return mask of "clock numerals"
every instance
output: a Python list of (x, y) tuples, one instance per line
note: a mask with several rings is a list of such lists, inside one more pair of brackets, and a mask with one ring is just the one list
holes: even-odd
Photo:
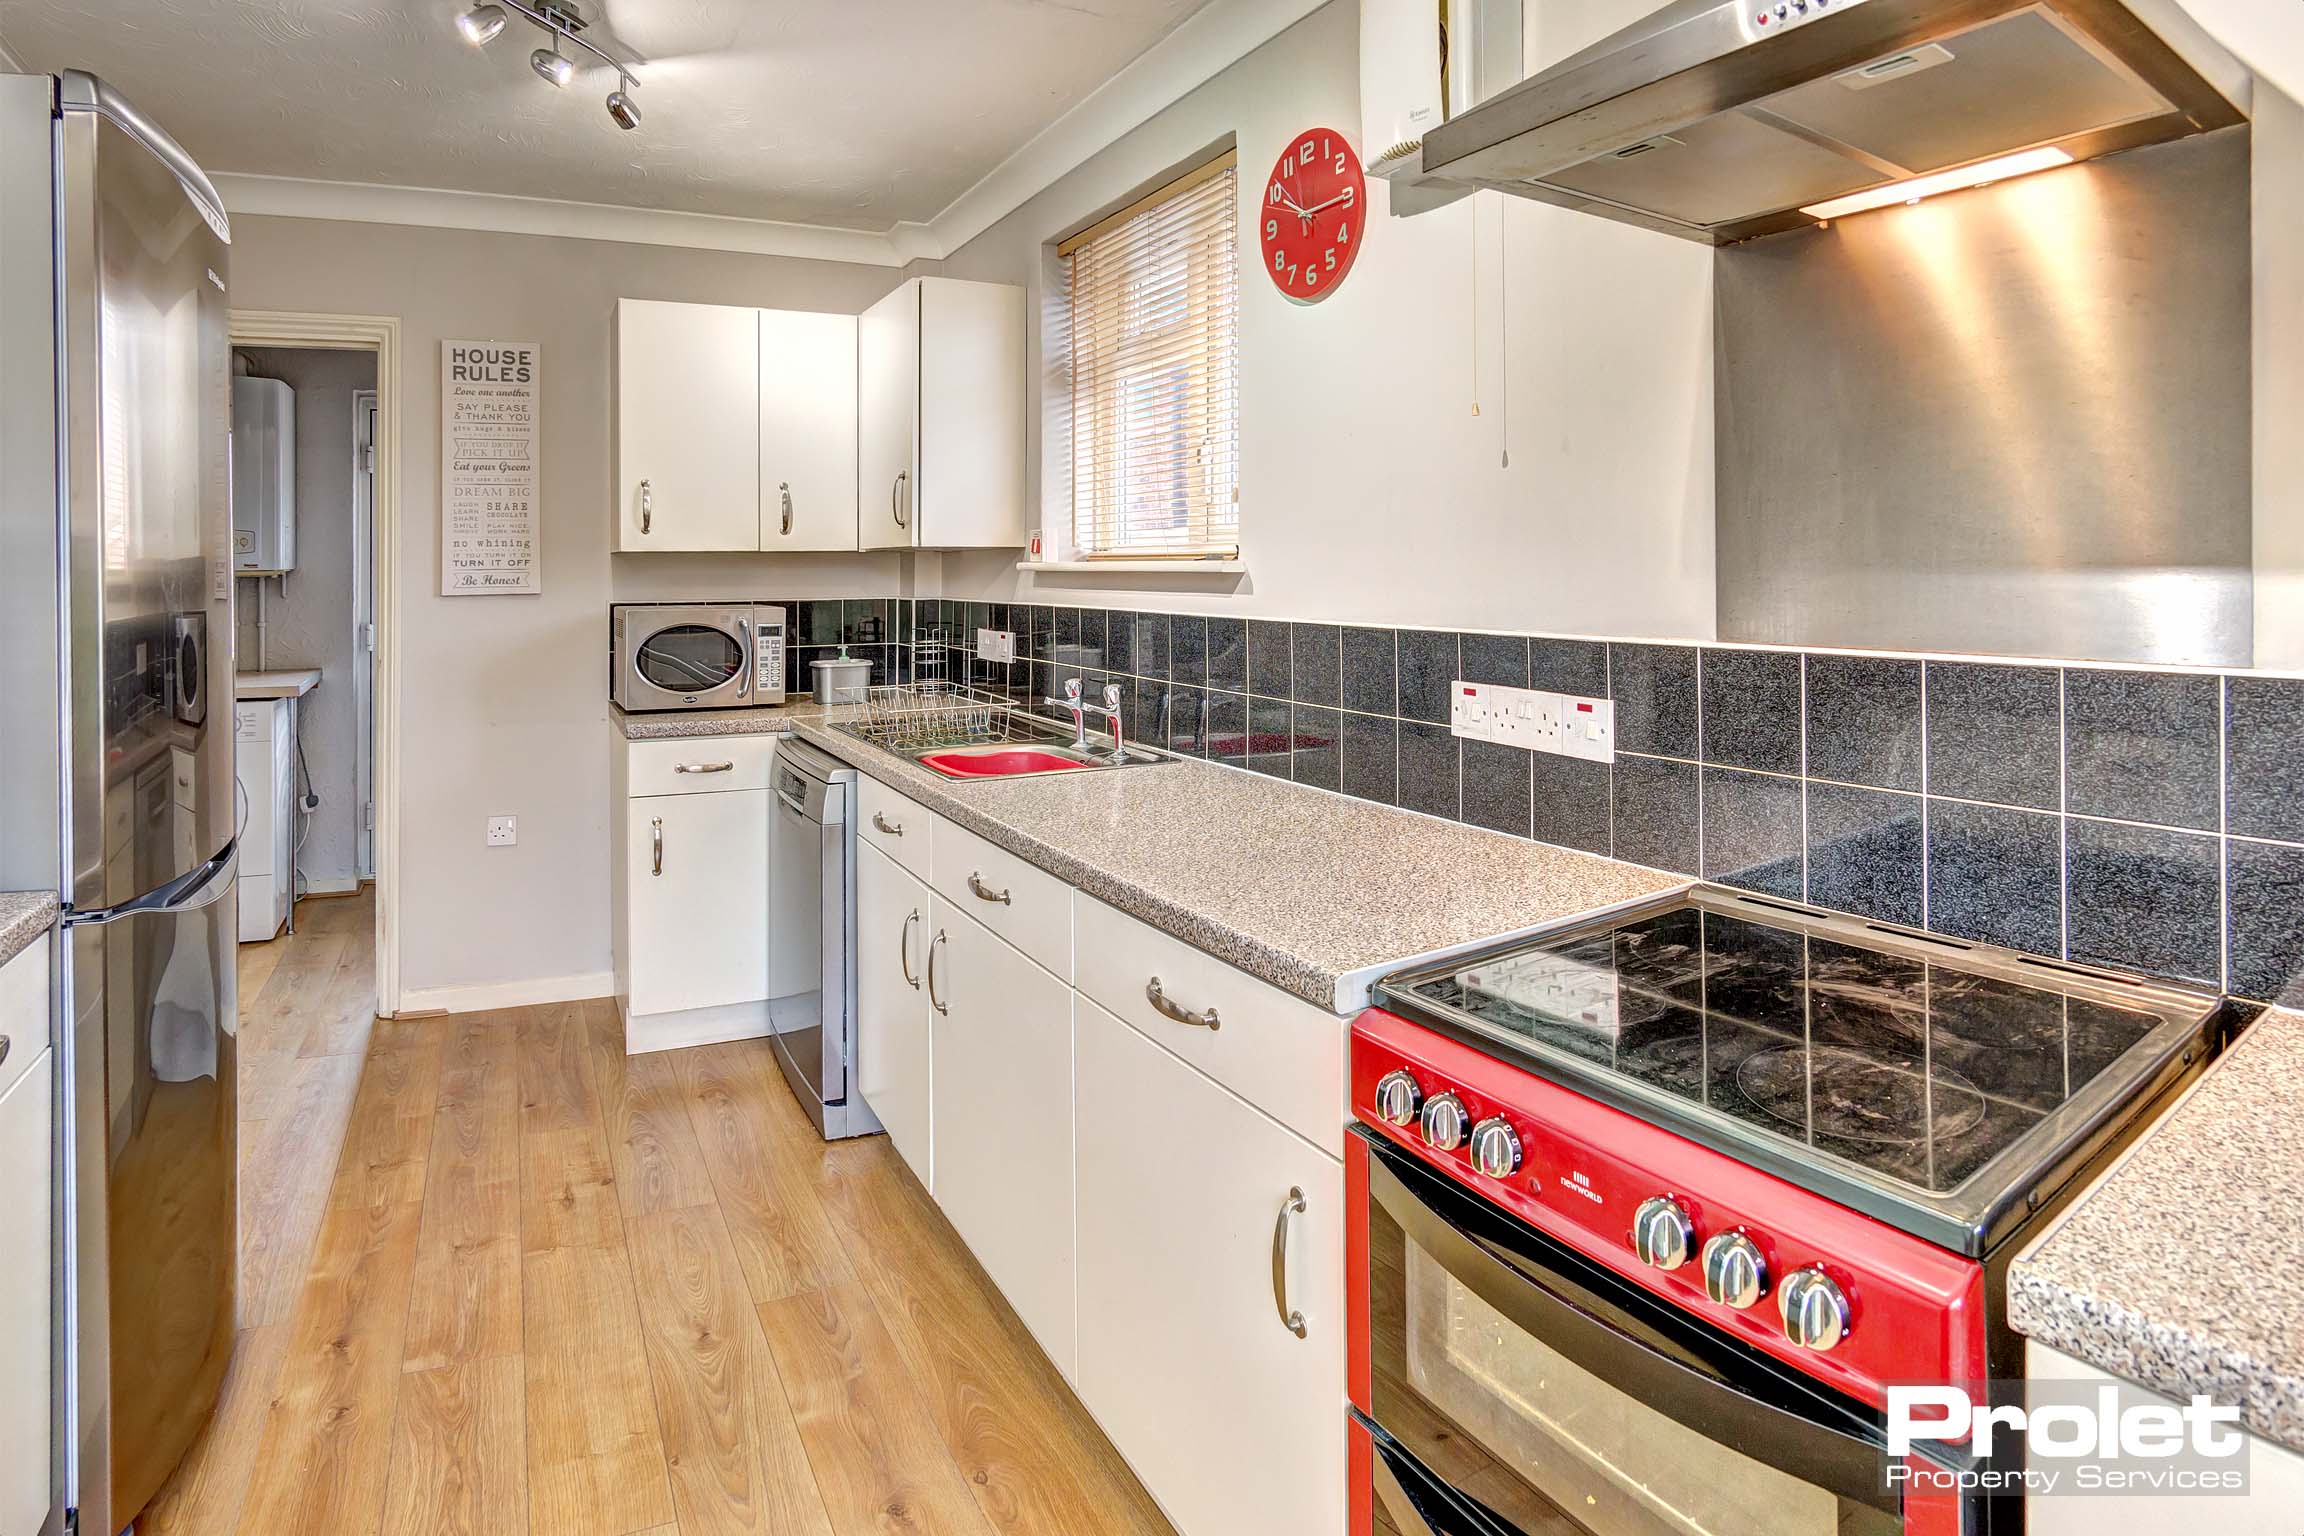
[(1365, 181), (1349, 140), (1332, 129), (1311, 129), (1289, 142), (1273, 167), (1265, 189), (1260, 233), (1273, 284), (1291, 299), (1305, 304), (1324, 299), (1342, 284), (1353, 265), (1356, 248), (1354, 238)]

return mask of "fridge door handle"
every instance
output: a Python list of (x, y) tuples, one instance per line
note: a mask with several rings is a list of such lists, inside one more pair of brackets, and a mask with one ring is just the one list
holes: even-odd
[(62, 918), (65, 927), (101, 926), (148, 913), (180, 913), (202, 909), (220, 900), (232, 890), (240, 848), (237, 839), (222, 852), (173, 882), (117, 906), (82, 911), (67, 911)]

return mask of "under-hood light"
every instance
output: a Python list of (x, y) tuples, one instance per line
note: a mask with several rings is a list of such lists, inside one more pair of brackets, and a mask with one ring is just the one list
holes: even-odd
[(2071, 164), (2074, 158), (2064, 150), (2050, 146), (2023, 151), (1950, 170), (1897, 181), (1811, 205), (1803, 205), (1800, 211), (1822, 221), (1899, 203), (1914, 203), (1938, 193), (1977, 187), (1993, 182)]

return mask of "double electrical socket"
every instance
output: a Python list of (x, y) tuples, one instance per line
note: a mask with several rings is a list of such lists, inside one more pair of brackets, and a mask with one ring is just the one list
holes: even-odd
[(1457, 736), (1605, 763), (1614, 761), (1613, 701), (1458, 680), (1451, 683), (1451, 732)]
[(979, 660), (988, 663), (1012, 662), (1015, 658), (1014, 631), (979, 628), (976, 632), (976, 654)]

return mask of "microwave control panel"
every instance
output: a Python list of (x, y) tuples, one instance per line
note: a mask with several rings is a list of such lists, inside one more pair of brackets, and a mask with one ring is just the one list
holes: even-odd
[(754, 686), (753, 690), (755, 698), (773, 695), (779, 696), (784, 692), (785, 632), (782, 619), (759, 619), (754, 626), (755, 657)]

